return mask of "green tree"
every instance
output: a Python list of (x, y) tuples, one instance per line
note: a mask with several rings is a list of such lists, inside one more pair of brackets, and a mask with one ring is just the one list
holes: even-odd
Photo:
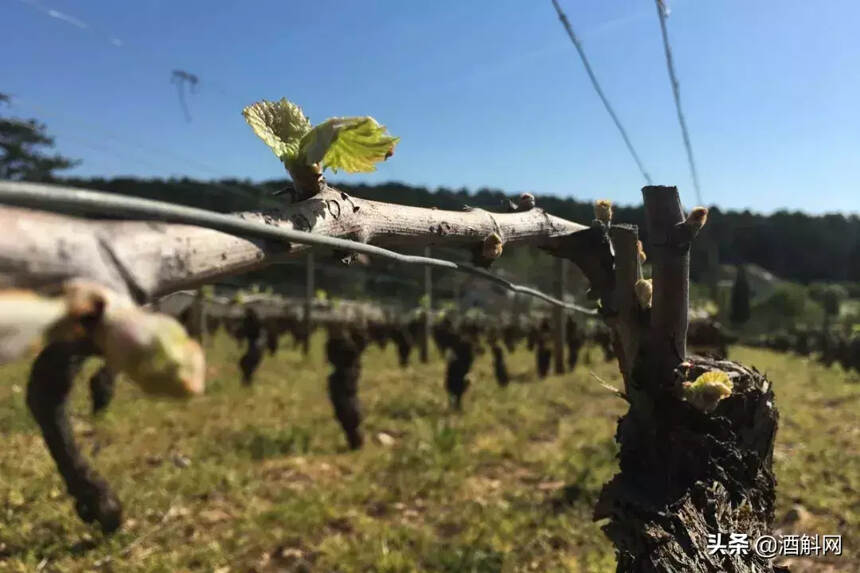
[[(44, 149), (53, 147), (54, 139), (47, 134), (45, 125), (34, 119), (24, 120), (0, 116), (0, 179), (39, 181), (47, 181), (53, 179), (54, 171), (73, 167), (80, 162), (58, 155), (48, 155)], [(9, 103), (10, 99), (6, 94), (0, 93), (0, 105)]]
[(827, 328), (833, 318), (838, 317), (842, 301), (849, 297), (846, 289), (840, 285), (832, 284), (815, 283), (809, 287), (810, 297), (821, 304), (824, 310), (825, 316), (825, 320), (824, 327)]

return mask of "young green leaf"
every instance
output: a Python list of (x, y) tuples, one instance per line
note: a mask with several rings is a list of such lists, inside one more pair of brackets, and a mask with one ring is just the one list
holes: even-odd
[(701, 374), (694, 382), (684, 382), (682, 386), (682, 395), (683, 399), (702, 411), (708, 413), (713, 411), (721, 400), (730, 396), (733, 389), (733, 383), (726, 372), (719, 370), (713, 370)]
[(325, 168), (350, 172), (369, 172), (375, 170), (375, 164), (391, 156), (399, 139), (388, 135), (385, 128), (370, 117), (331, 118), (313, 128), (299, 107), (285, 99), (275, 102), (263, 100), (244, 108), (243, 116), (258, 136), (268, 145), (289, 171), (296, 191), (294, 200), (303, 200), (319, 192), (324, 184), (322, 173)]
[(342, 170), (353, 173), (374, 171), (376, 162), (383, 161), (392, 155), (399, 138), (388, 135), (385, 127), (379, 124), (371, 117), (353, 117), (349, 118), (331, 118), (311, 129), (302, 139), (299, 153), (309, 165), (318, 163), (324, 168), (330, 168), (334, 171)]
[(275, 102), (264, 100), (255, 103), (244, 108), (243, 115), (256, 134), (270, 147), (275, 155), (286, 164), (298, 160), (300, 143), (303, 137), (311, 131), (311, 123), (298, 106), (283, 98), (279, 101)]

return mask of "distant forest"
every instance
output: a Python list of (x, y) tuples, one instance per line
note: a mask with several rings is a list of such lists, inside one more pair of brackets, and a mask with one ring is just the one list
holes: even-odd
[[(708, 223), (693, 249), (692, 279), (699, 280), (708, 267), (708, 253), (718, 254), (720, 264), (755, 263), (784, 279), (804, 283), (816, 281), (841, 282), (860, 282), (860, 216), (835, 214), (813, 216), (797, 212), (779, 211), (770, 215), (722, 210), (714, 206), (710, 211)], [(229, 180), (214, 182), (180, 179), (90, 178), (62, 178), (62, 182), (75, 186), (167, 201), (226, 212), (259, 208), (261, 197), (287, 185), (287, 181), (270, 181), (257, 184), (245, 181)], [(476, 192), (440, 188), (434, 191), (397, 183), (373, 185), (336, 183), (338, 188), (359, 197), (415, 206), (459, 210), (465, 205), (500, 211), (503, 200), (510, 197), (497, 190), (481, 189)], [(555, 215), (586, 224), (594, 217), (591, 203), (569, 198), (537, 195), (537, 205)], [(614, 221), (638, 224), (643, 239), (647, 240), (642, 207), (616, 206)], [(719, 249), (709, 247), (715, 241)]]

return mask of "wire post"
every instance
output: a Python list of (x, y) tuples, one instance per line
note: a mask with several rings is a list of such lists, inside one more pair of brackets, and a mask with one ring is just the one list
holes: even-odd
[[(424, 266), (424, 315), (423, 334), (420, 346), (420, 359), (423, 364), (429, 362), (429, 341), (432, 335), (432, 322), (431, 318), (432, 308), (432, 270), (430, 266)], [(424, 255), (427, 259), (431, 257), (431, 250), (430, 246), (424, 246)]]
[[(554, 369), (556, 374), (562, 374), (565, 370), (565, 362), (564, 358), (566, 342), (566, 314), (563, 308), (554, 313)], [(556, 295), (559, 300), (563, 300), (565, 294), (566, 286), (567, 260), (559, 257), (555, 259), (556, 275)]]
[(310, 343), (312, 328), (312, 308), (315, 295), (314, 274), (314, 257), (313, 252), (308, 252), (306, 259), (306, 292), (304, 310), (304, 338), (302, 342), (303, 353), (306, 357), (309, 353)]

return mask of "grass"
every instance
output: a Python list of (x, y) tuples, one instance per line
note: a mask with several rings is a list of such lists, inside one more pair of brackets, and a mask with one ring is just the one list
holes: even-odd
[[(520, 381), (501, 391), (495, 384), (488, 353), (478, 358), (462, 415), (449, 414), (442, 386), (444, 363), (440, 360), (399, 369), (393, 348), (366, 352), (361, 387), (367, 443), (361, 452), (348, 452), (327, 400), (325, 380), (329, 370), (322, 357), (322, 336), (315, 340), (309, 358), (289, 349), (265, 360), (251, 389), (239, 386), (238, 347), (222, 333), (209, 345), (209, 385), (206, 396), (184, 403), (150, 401), (129, 384), (120, 383), (114, 403), (102, 418), (90, 417), (86, 384), (78, 383), (73, 400), (74, 426), (83, 449), (124, 502), (126, 525), (109, 539), (79, 521), (23, 400), (28, 363), (0, 367), (0, 570), (7, 571), (284, 571), (613, 571), (615, 556), (590, 513), (602, 485), (616, 470), (613, 432), (625, 405), (587, 375), (590, 369), (607, 382), (619, 385), (615, 365), (598, 360), (569, 374), (534, 382), (532, 356), (521, 350), (509, 359), (509, 368)], [(795, 563), (799, 570), (860, 571), (856, 532), (860, 531), (860, 456), (858, 451), (860, 391), (857, 377), (790, 356), (739, 347), (732, 357), (767, 372), (775, 385), (782, 418), (775, 459), (779, 483), (778, 527), (787, 532), (844, 534), (845, 557), (831, 561)]]

